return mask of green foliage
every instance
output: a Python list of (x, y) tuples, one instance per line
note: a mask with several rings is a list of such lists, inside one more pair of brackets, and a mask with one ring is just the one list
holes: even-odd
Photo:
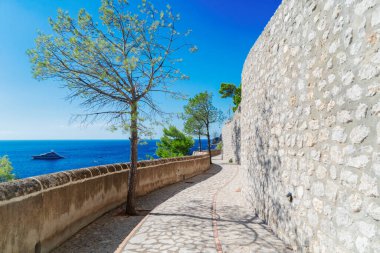
[(218, 150), (222, 150), (223, 146), (223, 143), (220, 141), (217, 145), (216, 149)]
[(184, 106), (185, 114), (188, 118), (192, 118), (196, 121), (204, 126), (206, 131), (205, 134), (207, 136), (208, 144), (208, 149), (210, 156), (210, 164), (212, 163), (211, 154), (211, 146), (210, 129), (210, 125), (214, 123), (221, 122), (223, 119), (223, 113), (215, 107), (212, 103), (212, 94), (207, 92), (203, 92), (198, 94), (194, 97), (189, 99), (188, 104)]
[(185, 117), (184, 132), (190, 135), (199, 136), (205, 135), (206, 133), (205, 125), (200, 121), (197, 121), (196, 118), (191, 116), (186, 118), (186, 115)]
[(223, 116), (222, 112), (215, 107), (212, 103), (212, 94), (207, 92), (203, 92), (198, 94), (194, 97), (189, 99), (188, 104), (184, 107), (185, 113), (188, 117), (193, 119), (201, 124), (206, 128), (206, 132), (209, 130), (209, 126), (213, 123), (220, 122), (223, 120)]
[(5, 157), (0, 158), (0, 182), (5, 182), (10, 181), (15, 179), (15, 175), (13, 173), (12, 175), (13, 168), (7, 156), (3, 156)]
[(234, 96), (237, 88), (236, 85), (227, 83), (222, 83), (220, 88), (219, 93), (220, 93), (222, 98), (229, 98)]
[(235, 112), (239, 106), (241, 102), (241, 85), (238, 87), (237, 88), (235, 84), (222, 83), (220, 88), (219, 93), (220, 93), (222, 98), (232, 98), (235, 106), (233, 107), (233, 111)]
[(194, 144), (194, 141), (191, 136), (187, 136), (183, 133), (173, 126), (168, 127), (163, 130), (164, 134), (159, 143), (157, 143), (158, 149), (157, 147), (156, 153), (159, 157), (166, 158), (175, 157), (179, 157), (187, 155), (189, 153), (190, 149)]
[[(177, 98), (184, 97), (179, 93), (173, 92), (169, 84), (180, 79), (188, 79), (179, 69), (179, 65), (182, 61), (178, 54), (183, 51), (196, 51), (196, 47), (189, 44), (185, 38), (191, 31), (179, 31), (176, 25), (180, 19), (180, 15), (175, 13), (171, 6), (167, 5), (161, 8), (157, 8), (150, 1), (102, 0), (99, 10), (100, 23), (85, 10), (81, 9), (76, 17), (71, 17), (67, 11), (59, 10), (56, 19), (49, 18), (49, 22), (53, 32), (49, 35), (39, 32), (35, 42), (35, 47), (27, 51), (31, 63), (34, 76), (37, 80), (53, 79), (61, 81), (70, 92), (68, 100), (79, 99), (82, 105), (87, 109), (86, 114), (79, 115), (83, 121), (92, 121), (99, 117), (109, 119), (111, 123), (123, 130), (130, 131), (132, 118), (137, 121), (140, 134), (145, 133), (151, 134), (149, 126), (153, 125), (153, 115), (159, 115), (161, 111), (153, 100), (150, 93), (165, 93)], [(138, 112), (132, 115), (134, 105)], [(117, 130), (114, 126), (110, 130)]]

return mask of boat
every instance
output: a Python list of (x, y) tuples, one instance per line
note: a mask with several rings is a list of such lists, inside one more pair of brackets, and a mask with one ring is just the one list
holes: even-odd
[(64, 157), (59, 155), (53, 151), (43, 154), (34, 156), (32, 156), (33, 159), (38, 160), (56, 160), (64, 158)]

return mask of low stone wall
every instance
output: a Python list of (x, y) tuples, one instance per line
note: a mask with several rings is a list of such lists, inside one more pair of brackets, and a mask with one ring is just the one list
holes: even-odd
[(222, 130), (223, 153), (223, 160), (228, 160), (232, 159), (232, 162), (239, 164), (240, 164), (241, 156), (241, 128), (240, 119), (241, 121), (240, 112), (240, 106), (237, 111), (235, 113), (232, 119), (225, 124)]
[[(208, 155), (208, 151), (206, 150), (202, 151), (195, 151), (194, 150), (193, 155)], [(220, 155), (223, 152), (220, 150), (211, 150), (211, 155), (212, 157)]]
[[(67, 171), (9, 182), (0, 184), (0, 246), (1, 252), (21, 252), (25, 253), (32, 252), (48, 252), (67, 239), (79, 230), (106, 212), (111, 210), (126, 201), (130, 164), (113, 164), (109, 165)], [(209, 169), (209, 157), (205, 156), (193, 156), (178, 158), (143, 161), (138, 163), (138, 174), (137, 195), (141, 196), (164, 186), (178, 182), (201, 173)]]

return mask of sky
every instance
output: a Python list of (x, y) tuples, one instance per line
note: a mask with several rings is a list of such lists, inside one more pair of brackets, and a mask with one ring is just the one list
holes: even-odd
[[(69, 11), (70, 15), (75, 17), (80, 9), (84, 8), (94, 16), (98, 16), (99, 0), (0, 0), (0, 140), (93, 139), (124, 139), (129, 137), (120, 132), (110, 132), (105, 122), (100, 121), (84, 126), (78, 122), (72, 122), (72, 116), (83, 112), (84, 108), (79, 106), (79, 101), (70, 102), (65, 99), (68, 93), (59, 82), (52, 80), (38, 81), (32, 78), (31, 65), (26, 54), (27, 49), (33, 48), (37, 32), (51, 33), (48, 21), (49, 16), (55, 18), (58, 8)], [(250, 49), (280, 4), (282, 0), (173, 0), (169, 2), (174, 10), (181, 14), (180, 27), (192, 29), (190, 39), (200, 50), (196, 53), (183, 55), (184, 62), (180, 69), (190, 76), (190, 80), (174, 83), (174, 88), (191, 97), (200, 92), (207, 91), (213, 93), (213, 101), (215, 106), (224, 112), (225, 116), (229, 117), (232, 104), (232, 99), (221, 99), (218, 93), (221, 82), (240, 84), (242, 67)], [(161, 97), (156, 100), (163, 111), (181, 113), (186, 102)], [(179, 128), (183, 129), (183, 122), (174, 118), (166, 124), (173, 124)], [(162, 133), (162, 128), (155, 126), (151, 126), (155, 133), (154, 138), (159, 138)], [(211, 132), (220, 134), (222, 124), (215, 124)]]

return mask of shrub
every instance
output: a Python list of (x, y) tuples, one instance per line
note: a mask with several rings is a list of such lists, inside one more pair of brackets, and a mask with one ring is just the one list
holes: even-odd
[(173, 126), (171, 126), (167, 129), (166, 127), (164, 130), (164, 134), (159, 143), (157, 143), (158, 149), (157, 147), (156, 153), (160, 158), (180, 157), (189, 154), (190, 148), (194, 145), (194, 141), (191, 137), (186, 135)]
[(3, 156), (5, 157), (0, 158), (0, 182), (5, 182), (10, 181), (15, 179), (15, 175), (13, 173), (12, 175), (13, 168), (7, 156)]

